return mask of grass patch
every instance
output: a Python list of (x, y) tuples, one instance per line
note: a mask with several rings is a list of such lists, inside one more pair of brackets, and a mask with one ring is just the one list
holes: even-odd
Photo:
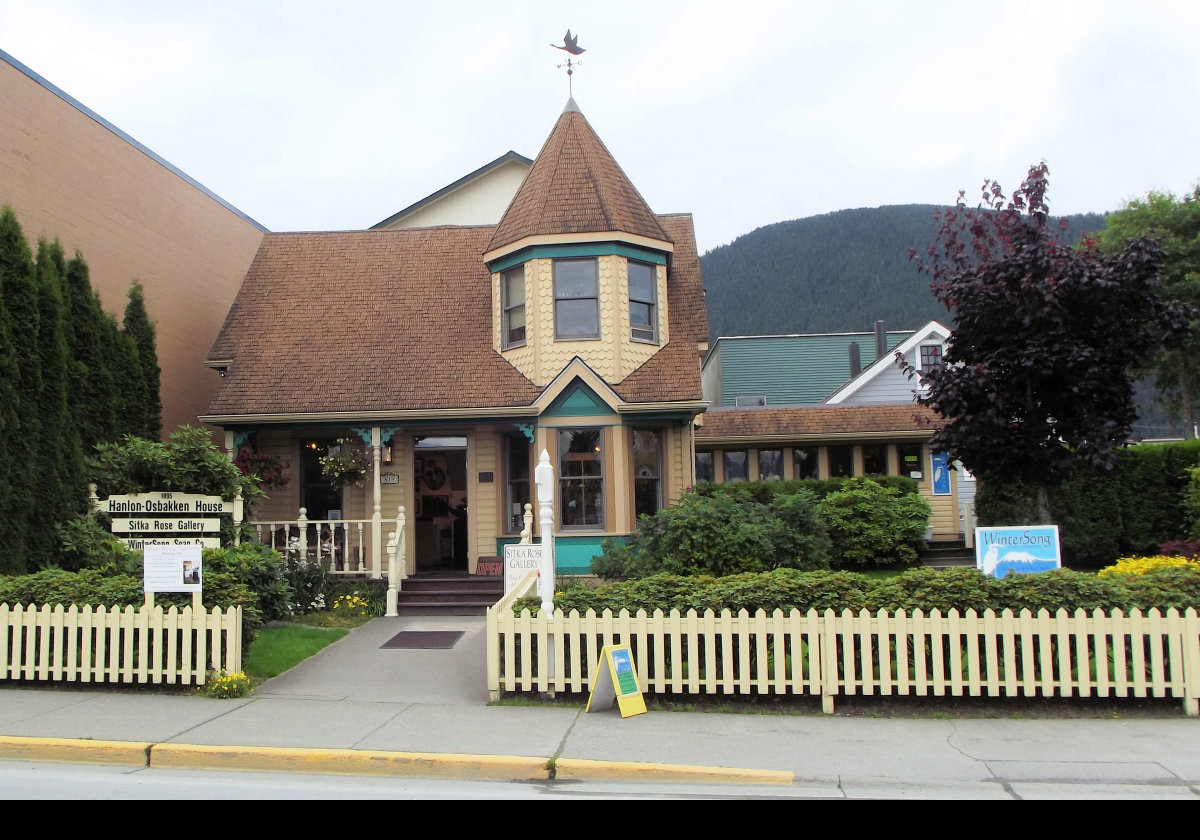
[(242, 668), (254, 686), (293, 667), (348, 634), (351, 628), (367, 621), (370, 617), (354, 621), (327, 613), (311, 613), (304, 616), (296, 616), (287, 624), (272, 624), (259, 629)]

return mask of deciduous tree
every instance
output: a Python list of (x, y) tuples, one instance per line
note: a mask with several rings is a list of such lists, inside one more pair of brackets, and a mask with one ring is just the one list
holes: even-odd
[[(1098, 235), (1101, 248), (1107, 252), (1118, 252), (1128, 240), (1143, 237), (1155, 237), (1164, 252), (1161, 274), (1162, 296), (1200, 306), (1200, 186), (1196, 186), (1191, 193), (1178, 197), (1168, 192), (1151, 192), (1143, 199), (1130, 200), (1121, 210), (1109, 215), (1104, 229)], [(1167, 351), (1147, 363), (1157, 373), (1156, 384), (1171, 420), (1181, 420), (1185, 437), (1196, 437), (1197, 405), (1200, 400), (1200, 332), (1194, 324), (1186, 343), (1178, 349)]]
[(1019, 482), (1037, 489), (1040, 520), (1050, 522), (1047, 491), (1077, 459), (1099, 468), (1110, 468), (1115, 450), (1126, 443), (1136, 416), (1131, 371), (1148, 357), (1185, 335), (1191, 311), (1181, 304), (1163, 302), (1158, 293), (1162, 251), (1151, 239), (1129, 239), (1117, 252), (1101, 252), (1091, 237), (1074, 246), (1065, 240), (1064, 227), (1051, 224), (1047, 201), (1048, 169), (1045, 163), (1031, 167), (1020, 188), (1007, 198), (998, 182), (985, 181), (980, 206), (968, 209), (961, 193), (955, 206), (937, 214), (938, 234), (923, 254), (911, 252), (920, 270), (930, 276), (932, 293), (949, 310), (954, 326), (942, 367), (921, 372), (905, 364), (910, 376), (919, 374), (926, 391), (917, 399), (941, 415), (930, 445), (960, 461), (982, 482)]

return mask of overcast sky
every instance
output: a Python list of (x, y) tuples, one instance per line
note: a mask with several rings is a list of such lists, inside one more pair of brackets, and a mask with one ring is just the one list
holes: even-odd
[[(1114, 210), (1149, 191), (1189, 192), (1200, 179), (1200, 4), (1192, 0), (931, 1), (611, 0), (602, 3), (351, 0), (340, 2), (161, 0), (0, 0), (0, 48), (271, 231), (362, 229), (372, 225), (509, 151), (535, 157), (572, 91), (579, 107), (654, 211), (693, 213), (701, 254), (767, 224), (853, 208), (952, 202), (961, 188), (974, 205), (984, 178), (1012, 189), (1040, 159), (1049, 163), (1051, 211), (1063, 214)], [(568, 27), (586, 50), (569, 80), (559, 45)]]

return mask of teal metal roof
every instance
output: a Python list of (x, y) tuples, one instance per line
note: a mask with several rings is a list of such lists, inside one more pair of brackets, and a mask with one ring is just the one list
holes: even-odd
[[(720, 387), (719, 406), (734, 406), (737, 396), (766, 396), (768, 406), (820, 404), (836, 390), (851, 380), (850, 347), (857, 342), (859, 350), (859, 371), (864, 370), (877, 359), (875, 332), (720, 337), (714, 345), (705, 364), (720, 363)], [(912, 335), (912, 331), (888, 331), (886, 335), (887, 348), (891, 350)]]

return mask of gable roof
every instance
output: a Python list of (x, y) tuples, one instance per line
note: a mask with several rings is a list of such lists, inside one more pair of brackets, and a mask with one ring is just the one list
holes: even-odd
[(485, 249), (491, 252), (530, 237), (562, 234), (623, 233), (665, 242), (671, 241), (657, 218), (588, 123), (571, 97)]
[[(511, 150), (505, 154), (463, 177), (416, 202), (374, 225), (370, 229), (386, 229), (396, 227), (407, 218), (432, 205), (449, 195), (467, 186), (480, 181), (498, 170), (511, 166), (520, 167), (528, 171), (533, 161)], [(491, 222), (495, 219), (474, 219), (473, 221)]]
[(949, 339), (950, 329), (936, 321), (931, 321), (894, 347), (890, 353), (877, 359), (859, 374), (830, 396), (825, 402), (829, 404), (839, 404), (861, 390), (867, 385), (879, 377), (895, 370), (895, 355), (900, 354), (906, 356), (916, 348), (932, 339), (943, 342)]

